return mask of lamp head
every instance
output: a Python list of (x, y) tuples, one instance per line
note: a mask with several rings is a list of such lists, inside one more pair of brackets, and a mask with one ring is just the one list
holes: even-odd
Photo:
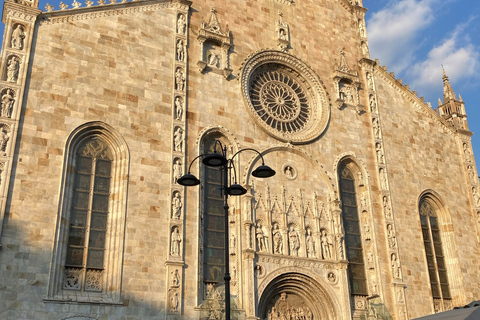
[(212, 153), (211, 153), (204, 156), (202, 160), (203, 164), (207, 166), (214, 167), (222, 166), (226, 165), (228, 161), (227, 160), (223, 155), (216, 152)]
[(244, 187), (239, 184), (232, 184), (228, 190), (229, 194), (229, 195), (234, 196), (239, 196), (245, 194), (247, 191)]
[(200, 184), (200, 180), (196, 177), (193, 175), (189, 173), (186, 174), (177, 179), (177, 183), (183, 186), (195, 186)]
[(255, 169), (252, 173), (253, 176), (259, 178), (268, 178), (273, 176), (276, 174), (275, 170), (271, 169), (270, 167), (263, 164)]

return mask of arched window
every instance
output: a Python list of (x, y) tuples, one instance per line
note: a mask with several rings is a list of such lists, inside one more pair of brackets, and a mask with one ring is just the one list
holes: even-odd
[(55, 240), (46, 302), (47, 301), (95, 302), (112, 304), (121, 303), (120, 293), (126, 210), (126, 200), (128, 180), (128, 149), (124, 140), (109, 126), (100, 122), (91, 122), (78, 127), (67, 139)]
[(419, 208), (421, 225), (424, 245), (432, 294), (434, 299), (451, 299), (444, 254), (443, 253), (440, 230), (437, 214), (436, 206), (427, 199), (422, 199), (419, 204)]
[(349, 262), (348, 271), (351, 294), (362, 295), (367, 295), (367, 284), (365, 272), (360, 224), (358, 210), (356, 190), (355, 177), (351, 169), (345, 165), (339, 167), (339, 180), (340, 194), (342, 206), (342, 215), (345, 234), (345, 241), (347, 258)]

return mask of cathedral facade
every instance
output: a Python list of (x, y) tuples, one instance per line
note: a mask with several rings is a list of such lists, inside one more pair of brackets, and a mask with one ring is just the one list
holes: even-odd
[[(38, 0), (7, 0), (2, 13), (5, 30), (0, 62), (1, 128), (0, 173), (0, 318), (49, 320), (180, 319), (225, 320), (225, 273), (230, 274), (230, 311), (233, 319), (303, 320), (336, 319), (410, 319), (447, 310), (480, 299), (480, 187), (463, 100), (453, 90), (444, 71), (444, 97), (435, 110), (377, 60), (370, 59), (364, 8), (360, 0), (194, 0), (88, 1), (38, 9)], [(203, 155), (223, 151), (228, 159), (228, 173), (202, 164)], [(254, 170), (263, 163), (276, 171), (275, 176), (263, 179), (254, 176)], [(230, 184), (243, 186), (247, 193), (223, 201)], [(200, 186), (186, 187), (179, 183), (186, 172), (199, 178)]]

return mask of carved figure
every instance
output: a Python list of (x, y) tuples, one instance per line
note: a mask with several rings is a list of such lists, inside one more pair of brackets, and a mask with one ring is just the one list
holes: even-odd
[(236, 238), (234, 234), (233, 233), (230, 237), (229, 241), (229, 245), (232, 250), (234, 251), (236, 248)]
[(180, 219), (182, 206), (182, 202), (181, 197), (179, 191), (175, 192), (172, 201), (172, 218), (176, 219)]
[(182, 175), (182, 165), (179, 159), (177, 159), (173, 165), (173, 183), (177, 183), (177, 181)]
[(380, 143), (376, 143), (376, 147), (377, 159), (379, 164), (383, 164), (385, 163), (382, 148)]
[(283, 237), (280, 229), (278, 224), (275, 224), (275, 226), (273, 232), (274, 249), (274, 253), (279, 254), (283, 254)]
[(183, 131), (181, 128), (177, 128), (174, 134), (174, 151), (178, 151), (180, 152), (182, 151), (184, 136)]
[(375, 113), (377, 110), (376, 106), (376, 102), (375, 95), (371, 94), (373, 95), (370, 95), (369, 103), (370, 105), (370, 109), (372, 113)]
[(181, 14), (178, 16), (177, 23), (177, 33), (180, 34), (184, 34), (185, 32), (186, 22), (185, 18), (183, 14)]
[(387, 189), (387, 184), (385, 170), (382, 168), (380, 168), (379, 171), (381, 187), (383, 190)]
[(14, 56), (8, 61), (7, 72), (7, 81), (10, 82), (17, 82), (19, 71), (19, 63), (18, 59)]
[(480, 204), (480, 196), (478, 194), (476, 187), (472, 187), (472, 190), (474, 202), (474, 206), (479, 206)]
[(321, 232), (321, 236), (320, 241), (321, 239), (322, 258), (325, 260), (329, 260), (332, 259), (332, 254), (331, 250), (332, 244), (329, 240), (327, 233), (325, 229), (322, 229)]
[(392, 224), (388, 224), (387, 227), (387, 235), (388, 239), (389, 247), (393, 249), (394, 248), (396, 247), (396, 238), (394, 229)]
[(4, 154), (2, 155), (6, 155), (6, 153), (5, 153), (8, 140), (9, 140), (9, 133), (3, 126), (0, 131), (0, 151)]
[(359, 21), (359, 32), (361, 37), (365, 37), (365, 29), (362, 21)]
[(294, 176), (294, 170), (292, 166), (288, 165), (286, 166), (285, 167), (284, 172), (287, 178), (293, 178)]
[(177, 68), (175, 75), (175, 89), (178, 90), (183, 91), (185, 88), (185, 83), (186, 79), (185, 78), (185, 74), (183, 73), (181, 68)]
[(362, 42), (362, 51), (365, 58), (369, 58), (370, 54), (368, 46), (365, 42)]
[(181, 38), (177, 43), (177, 51), (176, 49), (177, 56), (177, 60), (183, 62), (185, 58), (185, 53), (184, 42)]
[(171, 237), (171, 255), (174, 255), (179, 256), (180, 254), (180, 245), (182, 240), (179, 232), (179, 228), (177, 227), (175, 227), (172, 232)]
[(306, 243), (307, 257), (310, 258), (314, 258), (316, 257), (315, 246), (315, 242), (312, 235), (311, 236), (311, 231), (309, 227), (307, 230)]
[(467, 168), (468, 173), (470, 181), (475, 183), (479, 181), (476, 181), (474, 168), (473, 167), (472, 165), (468, 165)]
[(374, 118), (372, 121), (372, 123), (374, 131), (374, 135), (375, 139), (380, 139), (380, 130), (379, 123), (377, 118)]
[(391, 264), (393, 276), (396, 279), (400, 279), (401, 277), (400, 263), (399, 262), (395, 253), (392, 253), (391, 258)]
[(300, 244), (298, 232), (292, 227), (289, 233), (289, 241), (290, 251), (290, 255), (294, 256), (298, 256), (298, 251), (300, 247)]
[(463, 148), (466, 160), (469, 161), (470, 161), (471, 152), (466, 142), (465, 144), (464, 142), (463, 147)]
[(281, 40), (285, 40), (285, 41), (289, 40), (287, 38), (287, 34), (285, 30), (286, 29), (281, 28), (280, 30), (279, 28), (279, 39)]
[(177, 96), (175, 99), (175, 119), (178, 120), (182, 120), (183, 114), (183, 104), (181, 98)]
[(333, 272), (329, 272), (327, 277), (330, 282), (334, 283), (336, 280), (336, 276)]
[(372, 91), (374, 91), (374, 87), (373, 78), (371, 74), (372, 73), (367, 73), (367, 82), (368, 88)]
[(350, 85), (346, 85), (345, 88), (345, 97), (348, 102), (353, 103), (353, 95), (351, 90), (351, 86)]
[(208, 57), (208, 63), (209, 65), (214, 67), (218, 67), (219, 60), (218, 56), (215, 52), (211, 51)]
[(17, 25), (17, 26), (13, 32), (12, 33), (11, 43), (11, 47), (17, 49), (23, 49), (23, 47), (25, 36), (24, 30), (22, 25)]
[(177, 290), (171, 292), (170, 301), (170, 307), (171, 311), (176, 312), (178, 311), (179, 301), (179, 294)]
[(179, 273), (178, 269), (175, 269), (175, 270), (171, 272), (172, 276), (172, 279), (171, 283), (172, 287), (178, 287), (180, 283)]
[(1, 100), (1, 116), (9, 118), (11, 116), (11, 112), (13, 108), (14, 100), (14, 96), (11, 89), (8, 89), (4, 95), (2, 95)]
[(383, 204), (385, 217), (388, 219), (392, 219), (392, 211), (389, 203), (388, 198), (389, 197), (385, 196), (383, 198)]
[(257, 223), (256, 229), (255, 233), (256, 233), (257, 246), (257, 250), (260, 251), (267, 251), (268, 253), (268, 242), (267, 237), (263, 231), (262, 225), (259, 223)]

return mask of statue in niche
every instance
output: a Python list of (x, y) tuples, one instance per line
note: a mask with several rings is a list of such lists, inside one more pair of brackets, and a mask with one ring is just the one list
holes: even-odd
[(369, 90), (374, 91), (374, 87), (373, 78), (371, 74), (372, 73), (367, 73), (367, 83)]
[(14, 100), (14, 96), (11, 89), (7, 89), (6, 93), (2, 95), (1, 100), (1, 116), (4, 117), (10, 118), (12, 109), (13, 109)]
[(259, 251), (267, 251), (268, 253), (268, 238), (264, 232), (261, 223), (257, 223), (256, 229), (255, 232), (256, 233), (257, 249)]
[(309, 227), (307, 230), (306, 243), (307, 257), (310, 258), (314, 258), (316, 257), (315, 246), (315, 242), (313, 237), (311, 234), (311, 230)]
[(332, 244), (325, 229), (322, 229), (321, 232), (320, 240), (321, 244), (322, 258), (325, 260), (331, 260), (332, 258), (332, 254), (331, 250)]
[(171, 237), (171, 255), (180, 256), (180, 248), (182, 239), (178, 227), (175, 227), (172, 232)]
[(331, 282), (333, 283), (336, 282), (336, 277), (335, 273), (331, 272), (329, 272), (327, 276), (327, 279)]
[(392, 253), (391, 258), (391, 262), (392, 272), (394, 279), (400, 279), (401, 277), (400, 263), (399, 262), (395, 253)]
[(177, 60), (183, 62), (185, 58), (185, 49), (184, 42), (181, 38), (179, 41), (178, 39), (176, 52), (177, 54)]
[(472, 165), (468, 165), (467, 168), (468, 173), (470, 181), (476, 183), (474, 182), (478, 182), (475, 177), (475, 172)]
[(365, 29), (362, 21), (359, 21), (359, 32), (361, 37), (365, 37)]
[(387, 227), (387, 235), (388, 239), (389, 247), (393, 249), (396, 247), (396, 238), (394, 229), (392, 224), (388, 224)]
[(298, 256), (298, 251), (300, 247), (300, 242), (298, 233), (292, 225), (290, 232), (289, 233), (289, 239), (290, 255), (294, 256)]
[(175, 132), (174, 135), (174, 151), (178, 151), (180, 152), (182, 151), (184, 136), (183, 131), (182, 129), (178, 127)]
[(173, 167), (173, 183), (177, 183), (177, 181), (182, 175), (182, 165), (180, 160), (178, 159), (174, 162)]
[(465, 157), (467, 161), (470, 161), (471, 152), (467, 144), (468, 143), (464, 143), (463, 146)]
[(229, 241), (229, 245), (230, 249), (232, 249), (233, 252), (236, 248), (236, 238), (234, 234), (233, 233), (230, 237)]
[(185, 75), (182, 70), (181, 68), (177, 68), (175, 75), (175, 89), (177, 90), (184, 91), (185, 87), (185, 82), (186, 80)]
[(219, 62), (219, 58), (217, 54), (212, 50), (208, 55), (207, 60), (209, 65), (213, 67), (218, 68)]
[(179, 273), (178, 269), (175, 269), (175, 270), (171, 272), (172, 276), (171, 285), (173, 287), (178, 287), (180, 283)]
[[(368, 241), (372, 240), (371, 239), (371, 229), (369, 224), (367, 223), (369, 222), (365, 222), (364, 225), (365, 240)], [(366, 212), (363, 213), (366, 214)]]
[(186, 23), (185, 16), (182, 14), (181, 13), (178, 17), (177, 22), (177, 33), (182, 35), (185, 34)]
[(22, 25), (17, 25), (17, 26), (13, 32), (12, 31), (11, 46), (12, 48), (19, 49), (19, 50), (23, 49), (24, 41), (25, 37), (24, 28)]
[(18, 58), (14, 56), (12, 56), (8, 62), (7, 71), (7, 81), (16, 83), (18, 79), (19, 69), (20, 64)]
[(378, 285), (377, 278), (375, 274), (375, 270), (374, 269), (370, 269), (370, 280), (372, 291), (373, 294), (378, 293)]
[(6, 155), (6, 149), (7, 143), (9, 139), (9, 132), (4, 128), (6, 127), (2, 127), (0, 131), (0, 151), (4, 154), (2, 155)]
[(385, 217), (388, 219), (392, 219), (392, 211), (389, 203), (388, 198), (389, 197), (385, 196), (383, 198), (383, 204)]
[(368, 251), (367, 254), (367, 265), (369, 269), (374, 269), (374, 257), (372, 252), (370, 251)]
[(373, 113), (377, 112), (376, 103), (375, 95), (371, 94), (373, 95), (370, 95), (369, 99), (370, 109), (372, 113)]
[(171, 291), (170, 300), (170, 310), (173, 312), (178, 312), (179, 302), (179, 294), (177, 290), (173, 290)]
[(476, 187), (472, 187), (472, 190), (474, 202), (474, 206), (479, 206), (480, 202), (480, 198), (477, 191)]
[(276, 254), (283, 254), (283, 237), (278, 223), (275, 223), (273, 232), (274, 252)]
[(175, 120), (182, 120), (183, 114), (183, 104), (181, 98), (177, 96), (174, 103), (175, 105)]
[(384, 157), (382, 149), (381, 144), (377, 142), (376, 144), (376, 148), (377, 158), (379, 164), (385, 164)]
[(380, 129), (379, 122), (377, 118), (374, 118), (372, 121), (374, 131), (374, 135), (375, 139), (380, 139)]
[(172, 201), (172, 218), (176, 219), (180, 219), (181, 216), (182, 202), (180, 194), (177, 190), (174, 194)]
[(365, 58), (369, 58), (370, 54), (368, 46), (366, 43), (367, 42), (362, 42), (362, 46), (361, 44), (363, 54)]
[(294, 178), (295, 174), (294, 168), (292, 166), (288, 165), (286, 165), (284, 171), (285, 174), (287, 178), (292, 179)]
[(281, 40), (285, 40), (285, 41), (289, 40), (287, 38), (287, 33), (285, 29), (284, 28), (280, 28), (282, 29), (279, 29), (279, 39)]
[(379, 171), (381, 187), (384, 190), (388, 189), (387, 188), (387, 184), (385, 170), (382, 168), (380, 168)]

